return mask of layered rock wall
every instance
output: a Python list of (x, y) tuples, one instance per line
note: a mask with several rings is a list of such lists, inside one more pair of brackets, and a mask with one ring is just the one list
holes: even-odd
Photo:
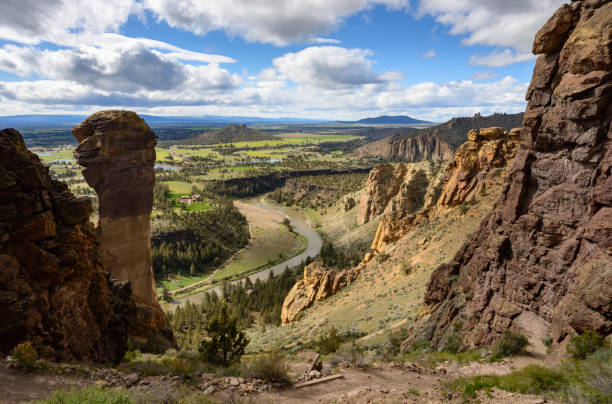
[(474, 198), (476, 194), (486, 192), (486, 178), (494, 168), (506, 167), (514, 158), (518, 141), (520, 137), (520, 128), (515, 128), (506, 133), (501, 127), (493, 127), (477, 130), (473, 129), (468, 132), (468, 141), (458, 148), (453, 161), (449, 166), (445, 178), (445, 184), (437, 204), (441, 207), (453, 207)]
[(99, 202), (99, 214), (100, 250), (103, 264), (111, 273), (114, 278), (131, 283), (133, 296), (138, 306), (140, 322), (132, 326), (129, 334), (141, 343), (156, 335), (155, 345), (171, 345), (173, 339), (165, 318), (157, 299), (152, 267), (150, 217), (153, 203), (154, 171), (156, 136), (143, 119), (131, 111), (102, 111), (92, 115), (73, 129), (73, 134), (80, 143), (75, 153), (78, 163), (84, 166), (83, 174), (88, 184), (97, 191)]
[(0, 308), (0, 352), (6, 353), (18, 343), (29, 340), (43, 357), (64, 361), (69, 360), (120, 361), (127, 349), (127, 329), (135, 313), (129, 283), (118, 283), (111, 281), (108, 273), (104, 270), (98, 250), (98, 238), (89, 217), (93, 210), (89, 199), (76, 197), (70, 193), (66, 184), (53, 180), (37, 156), (27, 150), (23, 139), (17, 131), (9, 129), (0, 131)]
[(438, 198), (443, 177), (443, 162), (431, 162), (414, 164), (380, 165), (375, 167), (371, 170), (367, 181), (361, 195), (356, 220), (357, 225), (362, 225), (370, 221), (374, 217), (382, 214), (403, 215), (414, 213), (433, 205)]
[(488, 116), (477, 114), (472, 117), (458, 117), (436, 126), (415, 131), (407, 131), (373, 142), (364, 145), (355, 150), (356, 155), (367, 157), (377, 157), (390, 160), (415, 162), (429, 159), (440, 160), (454, 159), (455, 150), (464, 142), (464, 135), (470, 128), (482, 128), (498, 126), (507, 130), (521, 125), (523, 120), (523, 113), (520, 114), (495, 114)]
[(314, 262), (305, 267), (304, 272), (304, 278), (295, 284), (286, 297), (283, 303), (281, 313), (281, 320), (282, 324), (286, 324), (296, 319), (299, 313), (310, 307), (317, 301), (321, 301), (336, 293), (356, 279), (359, 272), (359, 268), (355, 268), (340, 271), (327, 269), (318, 262)]
[(507, 328), (517, 328), (527, 333), (532, 329), (544, 329), (558, 344), (574, 333), (595, 330), (604, 335), (612, 333), (612, 190), (612, 2), (593, 0), (564, 4), (537, 34), (533, 48), (534, 54), (539, 54), (527, 94), (528, 103), (519, 145), (504, 193), (492, 212), (451, 263), (440, 267), (432, 275), (425, 298), (430, 312), (418, 322), (415, 334), (405, 343), (406, 347), (419, 340), (427, 340), (437, 347), (443, 346), (453, 323), (462, 322), (461, 334), (467, 343), (477, 345), (491, 343)]

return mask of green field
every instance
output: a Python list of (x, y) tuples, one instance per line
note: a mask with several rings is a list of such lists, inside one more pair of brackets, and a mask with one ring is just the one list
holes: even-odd
[(251, 244), (237, 255), (229, 264), (222, 268), (213, 276), (213, 280), (218, 281), (227, 280), (231, 278), (237, 278), (275, 264), (279, 263), (304, 251), (307, 246), (307, 241), (303, 236), (288, 232), (285, 226), (280, 226), (278, 230), (257, 228), (253, 229), (253, 239)]
[(187, 182), (179, 181), (164, 181), (163, 184), (167, 184), (170, 188), (170, 192), (173, 194), (176, 194), (176, 196), (183, 195), (190, 195), (192, 190), (192, 184)]
[[(209, 275), (187, 276), (177, 275), (172, 277), (172, 279), (166, 279), (161, 281), (164, 286), (170, 291), (175, 291), (173, 290), (179, 289), (204, 279)], [(162, 287), (158, 287), (157, 290), (158, 296), (162, 296)]]

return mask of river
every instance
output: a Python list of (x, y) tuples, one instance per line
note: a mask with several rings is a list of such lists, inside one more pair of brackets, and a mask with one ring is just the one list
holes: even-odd
[[(286, 267), (292, 267), (298, 265), (309, 256), (314, 257), (319, 254), (322, 246), (322, 240), (319, 234), (309, 226), (307, 219), (303, 213), (285, 209), (279, 206), (273, 206), (263, 201), (263, 199), (248, 201), (261, 208), (280, 213), (290, 218), (295, 232), (300, 234), (306, 238), (308, 243), (306, 250), (300, 254), (289, 259), (283, 262), (248, 276), (253, 283), (258, 279), (263, 281), (267, 279), (270, 273), (279, 274), (283, 272)], [(182, 306), (188, 301), (192, 303), (200, 303), (202, 298), (205, 293), (213, 291), (219, 293), (223, 287), (220, 285), (205, 291), (198, 292), (182, 297), (176, 299), (166, 305), (166, 309), (172, 311), (178, 306)], [(238, 282), (243, 282), (245, 278), (230, 282), (234, 284)]]

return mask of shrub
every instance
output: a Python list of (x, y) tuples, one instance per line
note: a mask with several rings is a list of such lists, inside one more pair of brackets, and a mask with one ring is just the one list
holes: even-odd
[(458, 332), (454, 331), (449, 334), (447, 338), (444, 346), (444, 350), (451, 353), (459, 353), (463, 346), (463, 341), (461, 337)]
[(524, 352), (529, 343), (527, 337), (520, 333), (506, 330), (493, 346), (493, 355), (491, 359), (492, 361), (505, 357), (519, 354)]
[(16, 362), (17, 367), (24, 369), (32, 369), (34, 366), (39, 356), (29, 340), (18, 345), (12, 350), (11, 355)]
[(34, 402), (34, 404), (80, 404), (84, 403), (93, 404), (131, 404), (134, 402), (125, 390), (111, 389), (105, 389), (91, 386), (80, 389), (73, 389), (69, 391), (61, 390), (54, 392), (51, 398), (42, 401)]
[(257, 355), (244, 362), (241, 367), (242, 372), (245, 377), (249, 377), (263, 379), (272, 383), (280, 383), (284, 385), (291, 385), (291, 380), (289, 376), (289, 367), (279, 351), (275, 350), (269, 353)]
[(123, 359), (123, 362), (130, 362), (136, 360), (140, 358), (142, 354), (138, 349), (134, 349), (136, 350), (131, 350), (127, 352), (126, 353)]
[(612, 403), (612, 369), (612, 350), (603, 348), (588, 356), (586, 360), (572, 360), (564, 362), (562, 369), (567, 376), (568, 382), (566, 385), (564, 393), (564, 401), (572, 403)]
[(327, 354), (332, 353), (337, 351), (340, 346), (341, 338), (336, 328), (332, 327), (328, 334), (320, 336), (317, 344), (318, 352), (322, 354)]
[(340, 361), (343, 361), (351, 364), (352, 365), (362, 367), (366, 365), (363, 348), (360, 346), (353, 340), (350, 344), (346, 344), (339, 349), (336, 353), (336, 355)]
[(384, 262), (389, 258), (389, 254), (388, 254), (384, 252), (380, 252), (376, 257), (376, 259), (379, 264)]
[(455, 322), (453, 325), (453, 330), (447, 337), (444, 348), (445, 351), (455, 354), (461, 351), (464, 346), (463, 341), (459, 332), (463, 325), (461, 322)]
[(552, 345), (553, 341), (552, 337), (547, 337), (542, 340), (543, 345), (547, 348), (550, 348)]
[(238, 362), (243, 354), (249, 341), (244, 332), (238, 329), (238, 319), (228, 314), (227, 307), (223, 307), (218, 314), (213, 315), (205, 329), (208, 335), (208, 339), (204, 339), (200, 344), (199, 351), (209, 363), (228, 367), (231, 363)]
[(451, 387), (462, 392), (465, 397), (473, 397), (481, 390), (489, 391), (494, 387), (511, 392), (525, 394), (541, 394), (541, 393), (558, 391), (562, 389), (565, 380), (561, 372), (556, 370), (533, 364), (521, 369), (502, 376), (494, 375), (482, 375), (456, 379), (451, 383)]
[(594, 331), (589, 330), (580, 335), (572, 337), (566, 349), (571, 356), (576, 359), (586, 359), (588, 356), (606, 345), (604, 337)]

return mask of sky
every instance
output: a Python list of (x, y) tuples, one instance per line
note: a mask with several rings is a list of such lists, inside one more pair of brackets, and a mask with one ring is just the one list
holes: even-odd
[(456, 116), (524, 111), (526, 104), (524, 98), (534, 65), (531, 47), (535, 33), (564, 1), (556, 0), (86, 0), (0, 0), (0, 115), (35, 114), (87, 114), (103, 109), (130, 109), (142, 114), (182, 116), (245, 116), (348, 120), (381, 115), (407, 115), (420, 119), (441, 122)]

